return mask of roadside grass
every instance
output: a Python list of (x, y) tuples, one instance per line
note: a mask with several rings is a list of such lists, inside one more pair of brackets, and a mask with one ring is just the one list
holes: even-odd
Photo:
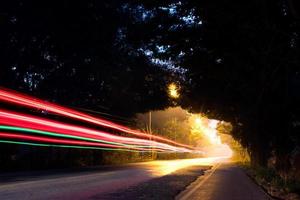
[[(257, 182), (257, 184), (264, 188), (271, 196), (281, 199), (287, 199), (287, 196), (291, 196), (291, 194), (294, 196), (299, 196), (300, 194), (300, 181), (292, 177), (288, 178), (284, 178), (282, 177), (273, 169), (262, 167), (255, 167), (251, 166), (249, 162), (245, 163), (239, 163), (240, 166), (244, 169), (245, 169), (246, 173)], [(294, 198), (297, 199), (299, 198)]]

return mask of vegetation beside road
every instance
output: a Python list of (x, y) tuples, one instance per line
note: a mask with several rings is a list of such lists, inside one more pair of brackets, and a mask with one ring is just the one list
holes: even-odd
[(248, 163), (244, 162), (246, 163), (241, 163), (241, 165), (245, 170), (247, 174), (271, 196), (275, 198), (289, 200), (299, 200), (300, 198), (300, 182), (294, 177), (288, 177), (284, 178), (278, 175), (278, 174), (274, 169), (262, 167), (257, 167), (251, 166), (249, 162)]

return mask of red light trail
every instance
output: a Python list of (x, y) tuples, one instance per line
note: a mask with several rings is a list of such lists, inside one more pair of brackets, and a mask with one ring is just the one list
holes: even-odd
[(24, 133), (44, 135), (48, 136), (57, 137), (68, 138), (80, 140), (96, 142), (111, 144), (119, 145), (123, 146), (134, 147), (149, 147), (147, 146), (136, 146), (119, 143), (96, 139), (83, 137), (79, 136), (70, 135), (57, 133), (53, 132), (43, 131), (35, 129), (24, 128), (22, 127), (10, 126), (0, 125), (0, 133), (1, 131), (1, 130), (8, 131), (16, 131)]
[[(63, 139), (57, 139), (46, 137), (33, 136), (25, 135), (14, 134), (10, 133), (6, 133), (0, 132), (0, 136), (1, 138), (16, 139), (27, 140), (39, 142), (53, 143), (60, 144), (66, 144), (84, 146), (97, 146), (113, 148), (122, 148), (125, 146), (122, 146), (107, 144), (91, 142), (79, 141)], [(134, 148), (129, 148), (132, 149), (145, 151), (150, 149)]]
[(138, 151), (142, 152), (147, 151), (168, 152), (186, 152), (203, 153), (188, 145), (182, 144), (162, 137), (140, 132), (112, 122), (91, 116), (81, 112), (50, 103), (24, 95), (18, 93), (0, 89), (0, 100), (11, 104), (44, 110), (56, 114), (85, 122), (93, 123), (98, 126), (116, 130), (134, 135), (141, 138), (120, 136), (106, 132), (77, 125), (69, 124), (31, 115), (0, 109), (0, 142), (3, 143), (24, 144), (38, 146), (54, 146), (80, 148), (84, 148), (134, 151)]
[(0, 120), (1, 124), (9, 125), (46, 131), (83, 137), (120, 143), (126, 144), (137, 145), (146, 145), (155, 147), (167, 150), (183, 152), (191, 152), (191, 150), (181, 147), (177, 147), (167, 144), (154, 141), (128, 137), (119, 136), (111, 134), (105, 132), (68, 124), (58, 122), (51, 120), (39, 118), (24, 114), (20, 114), (9, 111), (0, 110)]
[[(149, 150), (147, 151), (134, 150), (122, 148), (111, 148), (99, 147), (85, 146), (67, 145), (63, 145), (47, 143), (41, 143), (25, 142), (19, 141), (5, 140), (1, 139), (3, 140), (0, 140), (0, 143), (10, 144), (27, 145), (31, 146), (48, 147), (52, 147), (67, 148), (84, 149), (102, 150), (111, 151), (119, 151), (136, 152), (149, 152)], [(159, 152), (159, 151), (156, 153), (165, 153), (163, 152)]]
[(174, 145), (183, 147), (191, 149), (195, 149), (193, 147), (170, 140), (162, 137), (150, 134), (145, 133), (135, 130), (130, 129), (126, 127), (109, 121), (94, 117), (90, 115), (74, 110), (67, 108), (51, 103), (47, 102), (25, 95), (16, 92), (8, 91), (0, 88), (0, 100), (11, 103), (17, 104), (28, 107), (44, 110), (64, 116), (83, 121), (91, 123), (116, 130), (130, 134), (135, 135), (139, 137), (162, 142), (166, 142)]

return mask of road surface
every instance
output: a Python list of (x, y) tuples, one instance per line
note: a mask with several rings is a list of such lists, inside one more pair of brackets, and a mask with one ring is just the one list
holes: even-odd
[(99, 199), (108, 194), (117, 193), (126, 190), (151, 180), (171, 173), (183, 168), (194, 166), (212, 165), (214, 167), (203, 176), (201, 176), (176, 197), (177, 200), (265, 200), (270, 199), (241, 169), (231, 164), (225, 162), (219, 158), (201, 158), (199, 159), (171, 160), (172, 161), (154, 161), (141, 163), (131, 164), (125, 166), (114, 168), (97, 169), (90, 171), (62, 173), (54, 173), (45, 175), (31, 176), (14, 175), (14, 176), (0, 174), (0, 200), (20, 199), (24, 200), (35, 199)]
[(179, 194), (176, 198), (178, 200), (266, 200), (271, 199), (268, 195), (247, 176), (242, 169), (232, 164), (228, 163), (222, 164), (221, 163), (214, 166), (211, 171), (206, 173), (206, 175), (201, 177), (196, 181), (189, 186), (186, 190)]
[(147, 181), (151, 179), (163, 176), (171, 173), (179, 169), (191, 166), (212, 165), (217, 162), (219, 162), (219, 158), (202, 158), (198, 159), (191, 159), (162, 161), (155, 161), (133, 164), (118, 168), (119, 169), (108, 169), (99, 171), (95, 170), (91, 172), (71, 173), (67, 173), (37, 176), (24, 176), (20, 175), (11, 177), (7, 175), (0, 174), (0, 199), (3, 200), (20, 199), (24, 200), (35, 199), (86, 199), (91, 198), (95, 195), (99, 197), (102, 194), (112, 193)]

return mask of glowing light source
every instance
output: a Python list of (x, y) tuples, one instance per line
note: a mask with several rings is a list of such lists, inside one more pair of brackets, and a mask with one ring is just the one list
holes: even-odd
[(172, 98), (176, 98), (174, 99), (179, 98), (180, 95), (178, 91), (179, 90), (177, 85), (174, 83), (172, 83), (168, 85), (168, 90), (169, 96)]
[(196, 117), (195, 120), (196, 125), (199, 126), (201, 125), (201, 118), (200, 117)]
[(204, 134), (209, 140), (212, 144), (220, 145), (221, 144), (221, 140), (219, 134), (218, 136), (217, 126), (219, 122), (218, 120), (209, 119), (205, 117), (199, 116), (194, 116), (194, 131)]

